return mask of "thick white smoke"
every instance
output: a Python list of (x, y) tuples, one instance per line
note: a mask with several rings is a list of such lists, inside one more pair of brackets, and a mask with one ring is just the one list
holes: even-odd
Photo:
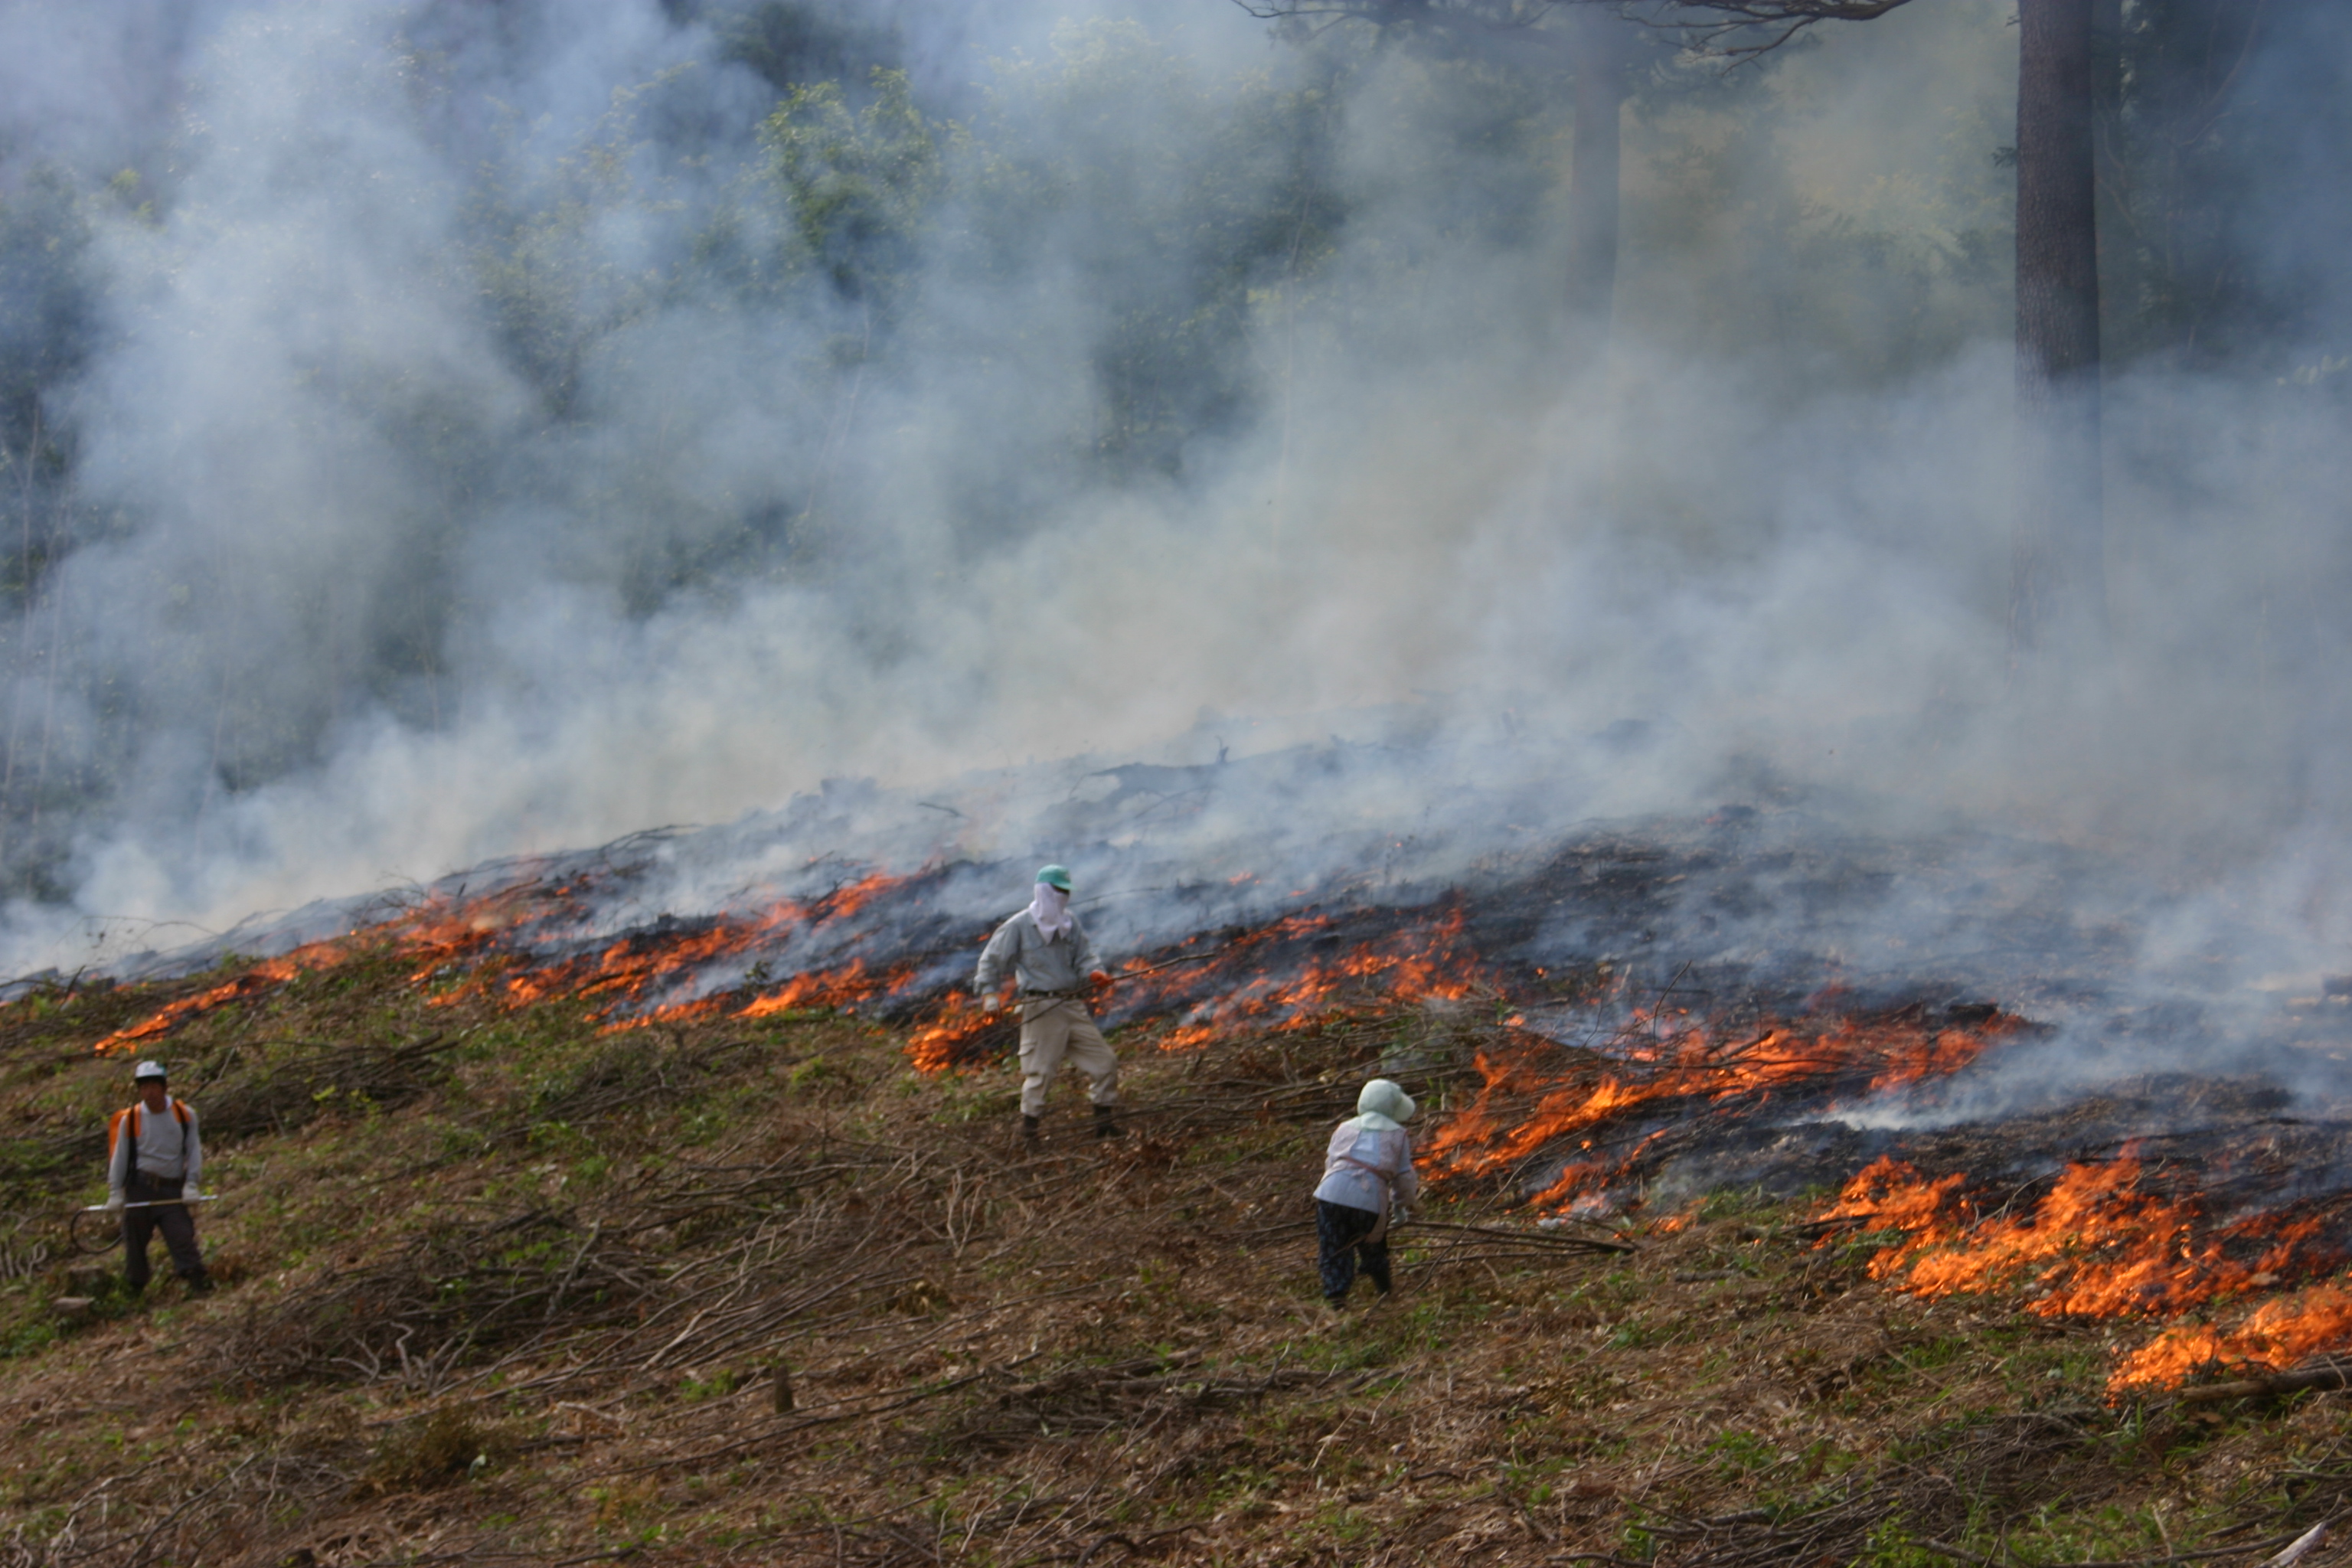
[[(2149, 861), (2148, 963), (2173, 966), (2230, 922), (2273, 933), (2282, 968), (2323, 968), (2347, 930), (2336, 862), (2341, 411), (2323, 384), (2120, 376), (2115, 388), (2114, 663), (2020, 680), (2005, 649), (2010, 381), (2002, 170), (2015, 39), (1996, 0), (1910, 8), (1725, 83), (1688, 70), (1629, 107), (1625, 243), (1612, 357), (1569, 365), (1553, 340), (1566, 115), (1513, 110), (1493, 76), (1398, 51), (1290, 51), (1232, 6), (901, 6), (880, 17), (929, 101), (960, 116), (1010, 184), (944, 194), (900, 276), (921, 331), (861, 374), (817, 375), (876, 331), (872, 299), (719, 294), (677, 282), (725, 215), (750, 252), (789, 219), (751, 199), (772, 88), (721, 57), (719, 23), (654, 3), (467, 6), (335, 0), (184, 10), (182, 45), (30, 5), (5, 16), (24, 79), (137, 80), (135, 95), (23, 98), (17, 142), (86, 162), (164, 142), (152, 207), (99, 216), (104, 347), (53, 413), (76, 433), (80, 542), (19, 634), (16, 734), (131, 760), (105, 805), (79, 820), (68, 904), (18, 902), (5, 966), (20, 972), (167, 921), (217, 928), (260, 910), (676, 821), (722, 821), (847, 773), (908, 784), (1071, 753), (1209, 761), (1219, 740), (1202, 710), (1256, 716), (1256, 745), (1347, 726), (1346, 712), (1417, 701), (1437, 726), (1507, 719), (1515, 751), (1452, 746), (1400, 821), (1486, 771), (1561, 782), (1552, 822), (1710, 803), (1761, 776), (1830, 791), (1857, 820), (1988, 823)], [(1347, 220), (1310, 224), (1241, 297), (1244, 407), (1113, 479), (1095, 461), (1122, 312), (1182, 255), (1202, 181), (1277, 213), (1286, 172), (1234, 129), (1277, 91), (1317, 95)], [(744, 570), (699, 570), (751, 518), (783, 540)], [(1654, 743), (1604, 759), (1589, 737), (1631, 719)], [(1024, 180), (1034, 197), (1009, 233), (987, 197)]]

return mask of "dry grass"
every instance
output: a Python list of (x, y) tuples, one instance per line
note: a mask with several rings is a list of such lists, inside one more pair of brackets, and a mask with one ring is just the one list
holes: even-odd
[[(1314, 1289), (1307, 1194), (1325, 1130), (1383, 1060), (1436, 1107), (1486, 1026), (1474, 1016), (1364, 1018), (1175, 1056), (1127, 1040), (1131, 1138), (1093, 1142), (1071, 1084), (1034, 1158), (1015, 1149), (1009, 1075), (914, 1079), (889, 1032), (830, 1016), (600, 1034), (575, 1010), (430, 1004), (390, 964), (358, 963), (204, 1017), (163, 1047), (216, 1125), (215, 1184), (235, 1196), (205, 1220), (228, 1289), (198, 1302), (170, 1288), (64, 1334), (45, 1315), (62, 1279), (46, 1261), (0, 1289), (0, 1564), (802, 1563), (835, 1564), (1637, 1563), (1668, 1564), (2139, 1561), (2231, 1547), (2249, 1563), (2290, 1532), (2352, 1506), (2352, 1394), (2200, 1410), (2106, 1405), (2098, 1394), (2112, 1344), (2142, 1330), (2045, 1322), (1998, 1300), (1926, 1306), (1868, 1281), (1864, 1238), (1818, 1240), (1799, 1214), (1722, 1195), (1611, 1252), (1519, 1228), (1493, 1192), (1448, 1192), (1401, 1239), (1398, 1296), (1329, 1321)], [(5, 1177), (30, 1237), (94, 1184), (58, 1152), (117, 1096), (122, 1063), (91, 1063), (87, 1043), (173, 993), (0, 1014), (0, 1110), (19, 1131)]]

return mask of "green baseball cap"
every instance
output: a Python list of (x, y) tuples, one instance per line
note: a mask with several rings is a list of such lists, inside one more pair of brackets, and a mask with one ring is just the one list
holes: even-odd
[(1036, 873), (1034, 880), (1038, 883), (1050, 886), (1066, 893), (1072, 890), (1072, 880), (1069, 871), (1059, 864), (1051, 864), (1043, 868)]

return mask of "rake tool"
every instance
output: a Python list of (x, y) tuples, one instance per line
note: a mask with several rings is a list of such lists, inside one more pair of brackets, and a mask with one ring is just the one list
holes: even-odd
[(83, 1228), (87, 1216), (169, 1206), (185, 1206), (219, 1201), (221, 1194), (205, 1194), (194, 1199), (182, 1198), (126, 1203), (121, 1211), (111, 1210), (105, 1205), (89, 1205), (74, 1210), (70, 1215), (68, 1226), (69, 1245), (74, 1252), (82, 1256), (96, 1256), (110, 1251), (121, 1245), (121, 1232), (120, 1226), (101, 1226), (100, 1237), (95, 1240), (86, 1239)]

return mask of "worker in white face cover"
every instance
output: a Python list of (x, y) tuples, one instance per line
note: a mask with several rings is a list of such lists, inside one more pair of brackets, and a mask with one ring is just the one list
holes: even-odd
[(1358, 1096), (1358, 1116), (1338, 1123), (1328, 1144), (1324, 1177), (1316, 1190), (1320, 1279), (1324, 1296), (1335, 1310), (1342, 1305), (1360, 1268), (1382, 1296), (1392, 1289), (1386, 1237), (1392, 1218), (1402, 1218), (1419, 1191), (1411, 1138), (1402, 1124), (1414, 1117), (1416, 1105), (1395, 1082), (1382, 1079), (1369, 1081)]
[(1082, 925), (1067, 906), (1074, 883), (1064, 866), (1048, 865), (1037, 871), (1030, 906), (1003, 923), (986, 945), (978, 965), (973, 989), (983, 1006), (993, 1005), (992, 995), (1008, 974), (1017, 982), (1022, 1021), (1019, 1057), (1023, 1076), (1021, 1104), (1024, 1142), (1035, 1143), (1048, 1090), (1066, 1059), (1089, 1078), (1097, 1138), (1122, 1137), (1116, 1117), (1118, 1062), (1097, 1026), (1084, 998), (1090, 980), (1105, 978)]

